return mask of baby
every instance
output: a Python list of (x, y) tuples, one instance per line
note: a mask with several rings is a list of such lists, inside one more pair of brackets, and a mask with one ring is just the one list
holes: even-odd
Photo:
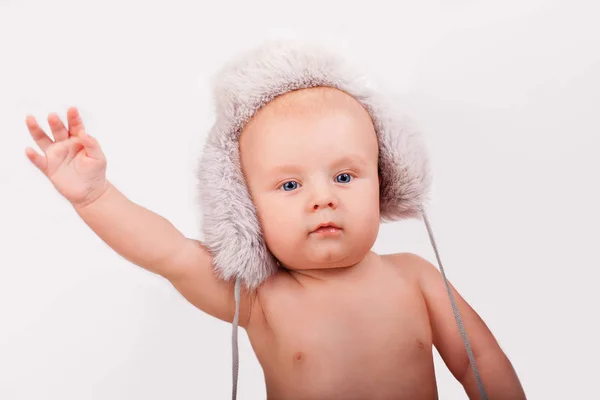
[[(245, 329), (264, 373), (268, 399), (438, 399), (432, 351), (434, 345), (455, 378), (461, 383), (470, 399), (482, 398), (449, 302), (446, 286), (437, 268), (421, 257), (410, 253), (380, 255), (370, 251), (377, 237), (380, 221), (380, 149), (371, 116), (353, 96), (332, 87), (317, 86), (288, 92), (272, 99), (252, 116), (239, 132), (240, 163), (268, 249), (277, 261), (278, 268), (254, 290), (242, 286), (239, 301), (239, 325)], [(106, 177), (106, 158), (97, 140), (87, 133), (76, 107), (67, 110), (67, 128), (55, 113), (47, 117), (54, 141), (42, 130), (31, 115), (26, 118), (27, 127), (44, 156), (27, 147), (26, 153), (31, 162), (42, 171), (95, 233), (124, 258), (167, 279), (192, 304), (213, 317), (232, 323), (236, 309), (233, 280), (224, 280), (215, 274), (213, 253), (201, 242), (185, 237), (165, 219), (127, 199)], [(453, 287), (450, 287), (466, 328), (480, 377), (490, 399), (525, 399), (525, 395), (512, 365), (483, 321)]]

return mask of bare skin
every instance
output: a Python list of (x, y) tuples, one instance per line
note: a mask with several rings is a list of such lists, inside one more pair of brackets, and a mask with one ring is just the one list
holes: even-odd
[(432, 353), (432, 334), (426, 307), (410, 256), (392, 257), (369, 253), (361, 271), (344, 271), (335, 278), (326, 281), (314, 278), (299, 281), (289, 272), (283, 270), (259, 289), (258, 297), (261, 307), (256, 307), (247, 331), (251, 344), (264, 371), (268, 399), (438, 399)]

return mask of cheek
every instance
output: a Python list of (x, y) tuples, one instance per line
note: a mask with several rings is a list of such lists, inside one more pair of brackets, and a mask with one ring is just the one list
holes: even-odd
[(375, 185), (370, 185), (367, 187), (363, 187), (359, 190), (353, 191), (352, 195), (345, 199), (346, 208), (346, 212), (344, 216), (345, 222), (355, 235), (358, 241), (374, 242), (379, 231), (380, 221), (379, 187)]
[(276, 253), (280, 250), (295, 246), (304, 227), (302, 224), (301, 214), (293, 210), (294, 206), (290, 204), (288, 198), (288, 204), (284, 204), (273, 197), (266, 196), (255, 200), (258, 216), (266, 243), (272, 252)]
[(349, 212), (363, 223), (370, 220), (379, 221), (379, 203), (380, 199), (379, 192), (379, 186), (371, 182), (364, 182), (366, 183), (352, 190), (344, 200), (347, 205), (347, 208)]

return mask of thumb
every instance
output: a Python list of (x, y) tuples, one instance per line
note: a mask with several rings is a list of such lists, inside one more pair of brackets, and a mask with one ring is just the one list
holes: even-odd
[(42, 173), (46, 174), (47, 162), (47, 161), (46, 157), (39, 155), (35, 150), (30, 147), (26, 147), (26, 148), (25, 152), (28, 158)]
[(81, 131), (80, 136), (87, 155), (91, 158), (99, 160), (103, 159), (104, 155), (97, 140), (86, 132)]

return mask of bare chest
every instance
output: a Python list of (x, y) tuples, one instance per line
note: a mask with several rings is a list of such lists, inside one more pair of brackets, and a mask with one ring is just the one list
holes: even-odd
[(253, 348), (264, 371), (270, 398), (373, 398), (434, 398), (435, 386), (431, 348), (431, 330), (426, 308), (418, 289), (406, 280), (398, 279), (394, 281), (384, 279), (373, 286), (344, 285), (305, 294), (288, 292), (276, 299), (269, 299), (264, 306), (264, 316), (266, 323), (262, 329), (248, 332)]

